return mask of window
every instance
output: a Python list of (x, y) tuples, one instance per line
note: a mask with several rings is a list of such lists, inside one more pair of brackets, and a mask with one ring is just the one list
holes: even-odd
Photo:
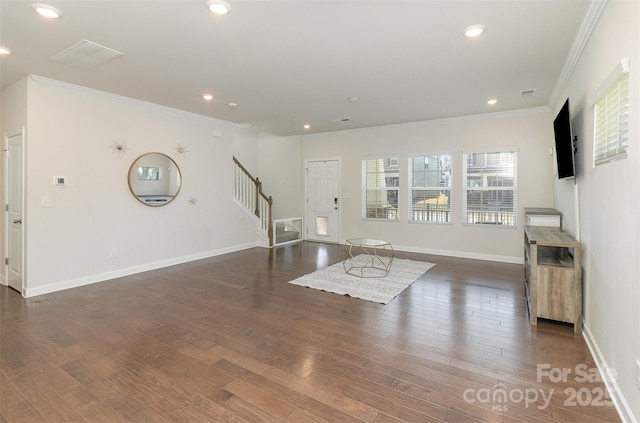
[(471, 152), (463, 154), (463, 170), (464, 184), (463, 207), (463, 223), (468, 224), (483, 224), (507, 227), (516, 227), (517, 207), (517, 151), (510, 149), (479, 152)]
[(409, 222), (451, 223), (451, 167), (452, 159), (450, 154), (416, 156), (408, 158), (408, 181), (409, 191), (408, 200)]
[(362, 184), (363, 188), (362, 209), (362, 216), (367, 219), (398, 220), (398, 204), (399, 176), (398, 157), (389, 158), (367, 159), (362, 161)]
[(591, 101), (594, 106), (594, 165), (602, 164), (617, 159), (627, 157), (628, 141), (629, 107), (629, 87), (628, 60), (623, 60), (612, 74), (591, 98), (597, 98), (596, 102)]
[(159, 167), (154, 167), (138, 166), (137, 171), (137, 178), (140, 180), (154, 180), (158, 181), (161, 180), (161, 172)]

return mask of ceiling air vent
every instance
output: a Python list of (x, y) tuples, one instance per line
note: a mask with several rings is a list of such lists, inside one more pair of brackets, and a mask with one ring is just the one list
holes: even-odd
[(351, 118), (335, 118), (337, 119), (332, 119), (331, 122), (350, 122), (351, 120)]
[(116, 58), (123, 56), (124, 54), (120, 52), (86, 40), (84, 40), (55, 55), (51, 59), (58, 62), (87, 70), (89, 70)]
[(521, 97), (531, 97), (535, 95), (536, 89), (527, 89), (521, 91)]

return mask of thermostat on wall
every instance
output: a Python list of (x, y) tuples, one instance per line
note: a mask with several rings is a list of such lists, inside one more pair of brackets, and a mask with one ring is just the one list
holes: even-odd
[(66, 176), (54, 176), (54, 185), (61, 186), (67, 185), (66, 184)]

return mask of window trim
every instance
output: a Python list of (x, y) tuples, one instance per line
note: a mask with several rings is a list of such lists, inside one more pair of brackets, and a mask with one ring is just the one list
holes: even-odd
[(629, 74), (629, 58), (624, 58), (620, 60), (620, 61), (601, 84), (588, 98), (588, 103), (590, 107), (594, 107), (597, 102), (608, 90), (615, 82), (625, 74)]
[[(454, 174), (453, 167), (454, 153), (451, 151), (438, 151), (440, 152), (418, 153), (412, 153), (407, 156), (407, 169), (406, 173), (407, 177), (407, 215), (408, 223), (415, 224), (425, 224), (448, 225), (452, 225), (454, 217), (452, 202)], [(446, 156), (450, 156), (451, 166), (449, 177), (449, 186), (445, 188), (446, 187), (413, 187), (412, 183), (414, 175), (412, 175), (413, 167), (413, 161), (415, 157)], [(449, 221), (417, 220), (413, 219), (413, 206), (412, 199), (414, 190), (432, 190), (449, 191), (449, 206), (448, 210), (449, 216)]]
[[(362, 196), (361, 201), (361, 219), (366, 220), (384, 222), (400, 222), (400, 191), (402, 178), (401, 175), (402, 170), (400, 165), (401, 157), (399, 154), (389, 154), (391, 155), (369, 156), (362, 157), (361, 162), (361, 175), (362, 179), (361, 184), (361, 191)], [(368, 188), (366, 178), (365, 162), (372, 160), (392, 160), (394, 159), (398, 160), (393, 164), (389, 164), (390, 168), (395, 171), (397, 170), (398, 178), (398, 186), (394, 187), (374, 187)], [(398, 199), (398, 205), (396, 211), (396, 215), (395, 219), (391, 218), (367, 217), (367, 192), (375, 190), (388, 192), (391, 191), (395, 191)]]
[[(597, 166), (628, 157), (628, 132), (626, 138), (620, 137), (620, 128), (626, 124), (628, 130), (629, 118), (628, 112), (625, 120), (624, 114), (620, 113), (620, 106), (625, 105), (620, 97), (613, 103), (613, 107), (607, 107), (599, 112), (605, 114), (604, 118), (605, 126), (600, 128), (603, 132), (598, 130), (598, 123), (604, 122), (598, 118), (598, 103), (606, 99), (605, 97), (611, 93), (620, 94), (620, 88), (619, 84), (624, 77), (627, 77), (626, 85), (627, 91), (626, 106), (628, 111), (629, 103), (629, 83), (628, 79), (629, 69), (629, 58), (624, 58), (618, 63), (614, 69), (596, 91), (589, 96), (588, 103), (593, 109), (593, 168)], [(617, 131), (617, 135), (609, 136), (609, 129), (607, 117), (611, 115), (612, 111), (618, 121), (610, 126)]]
[[(497, 227), (503, 229), (518, 229), (518, 156), (519, 148), (515, 147), (505, 147), (503, 148), (494, 148), (467, 150), (463, 150), (462, 155), (461, 180), (462, 178), (462, 225), (468, 227), (475, 227), (482, 226)], [(513, 225), (485, 225), (477, 223), (468, 223), (468, 213), (467, 194), (469, 190), (468, 181), (468, 155), (476, 153), (511, 153), (515, 154), (514, 168), (514, 186), (507, 189), (504, 187), (482, 187), (476, 191), (487, 191), (498, 188), (503, 188), (497, 190), (504, 191), (509, 190), (513, 192), (513, 207), (512, 211), (513, 217)]]

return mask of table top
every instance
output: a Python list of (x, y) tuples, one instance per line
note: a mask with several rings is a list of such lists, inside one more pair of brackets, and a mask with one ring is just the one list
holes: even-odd
[(545, 246), (553, 246), (577, 248), (581, 248), (581, 243), (572, 236), (560, 228), (555, 227), (537, 226), (532, 226), (526, 225), (524, 229), (529, 244), (535, 244)]
[(552, 208), (544, 208), (528, 207), (524, 207), (524, 211), (525, 215), (560, 215), (562, 214), (558, 211)]
[(364, 246), (379, 247), (381, 246), (392, 245), (387, 241), (379, 239), (363, 238), (357, 238), (353, 239), (347, 239), (345, 243), (352, 245)]

